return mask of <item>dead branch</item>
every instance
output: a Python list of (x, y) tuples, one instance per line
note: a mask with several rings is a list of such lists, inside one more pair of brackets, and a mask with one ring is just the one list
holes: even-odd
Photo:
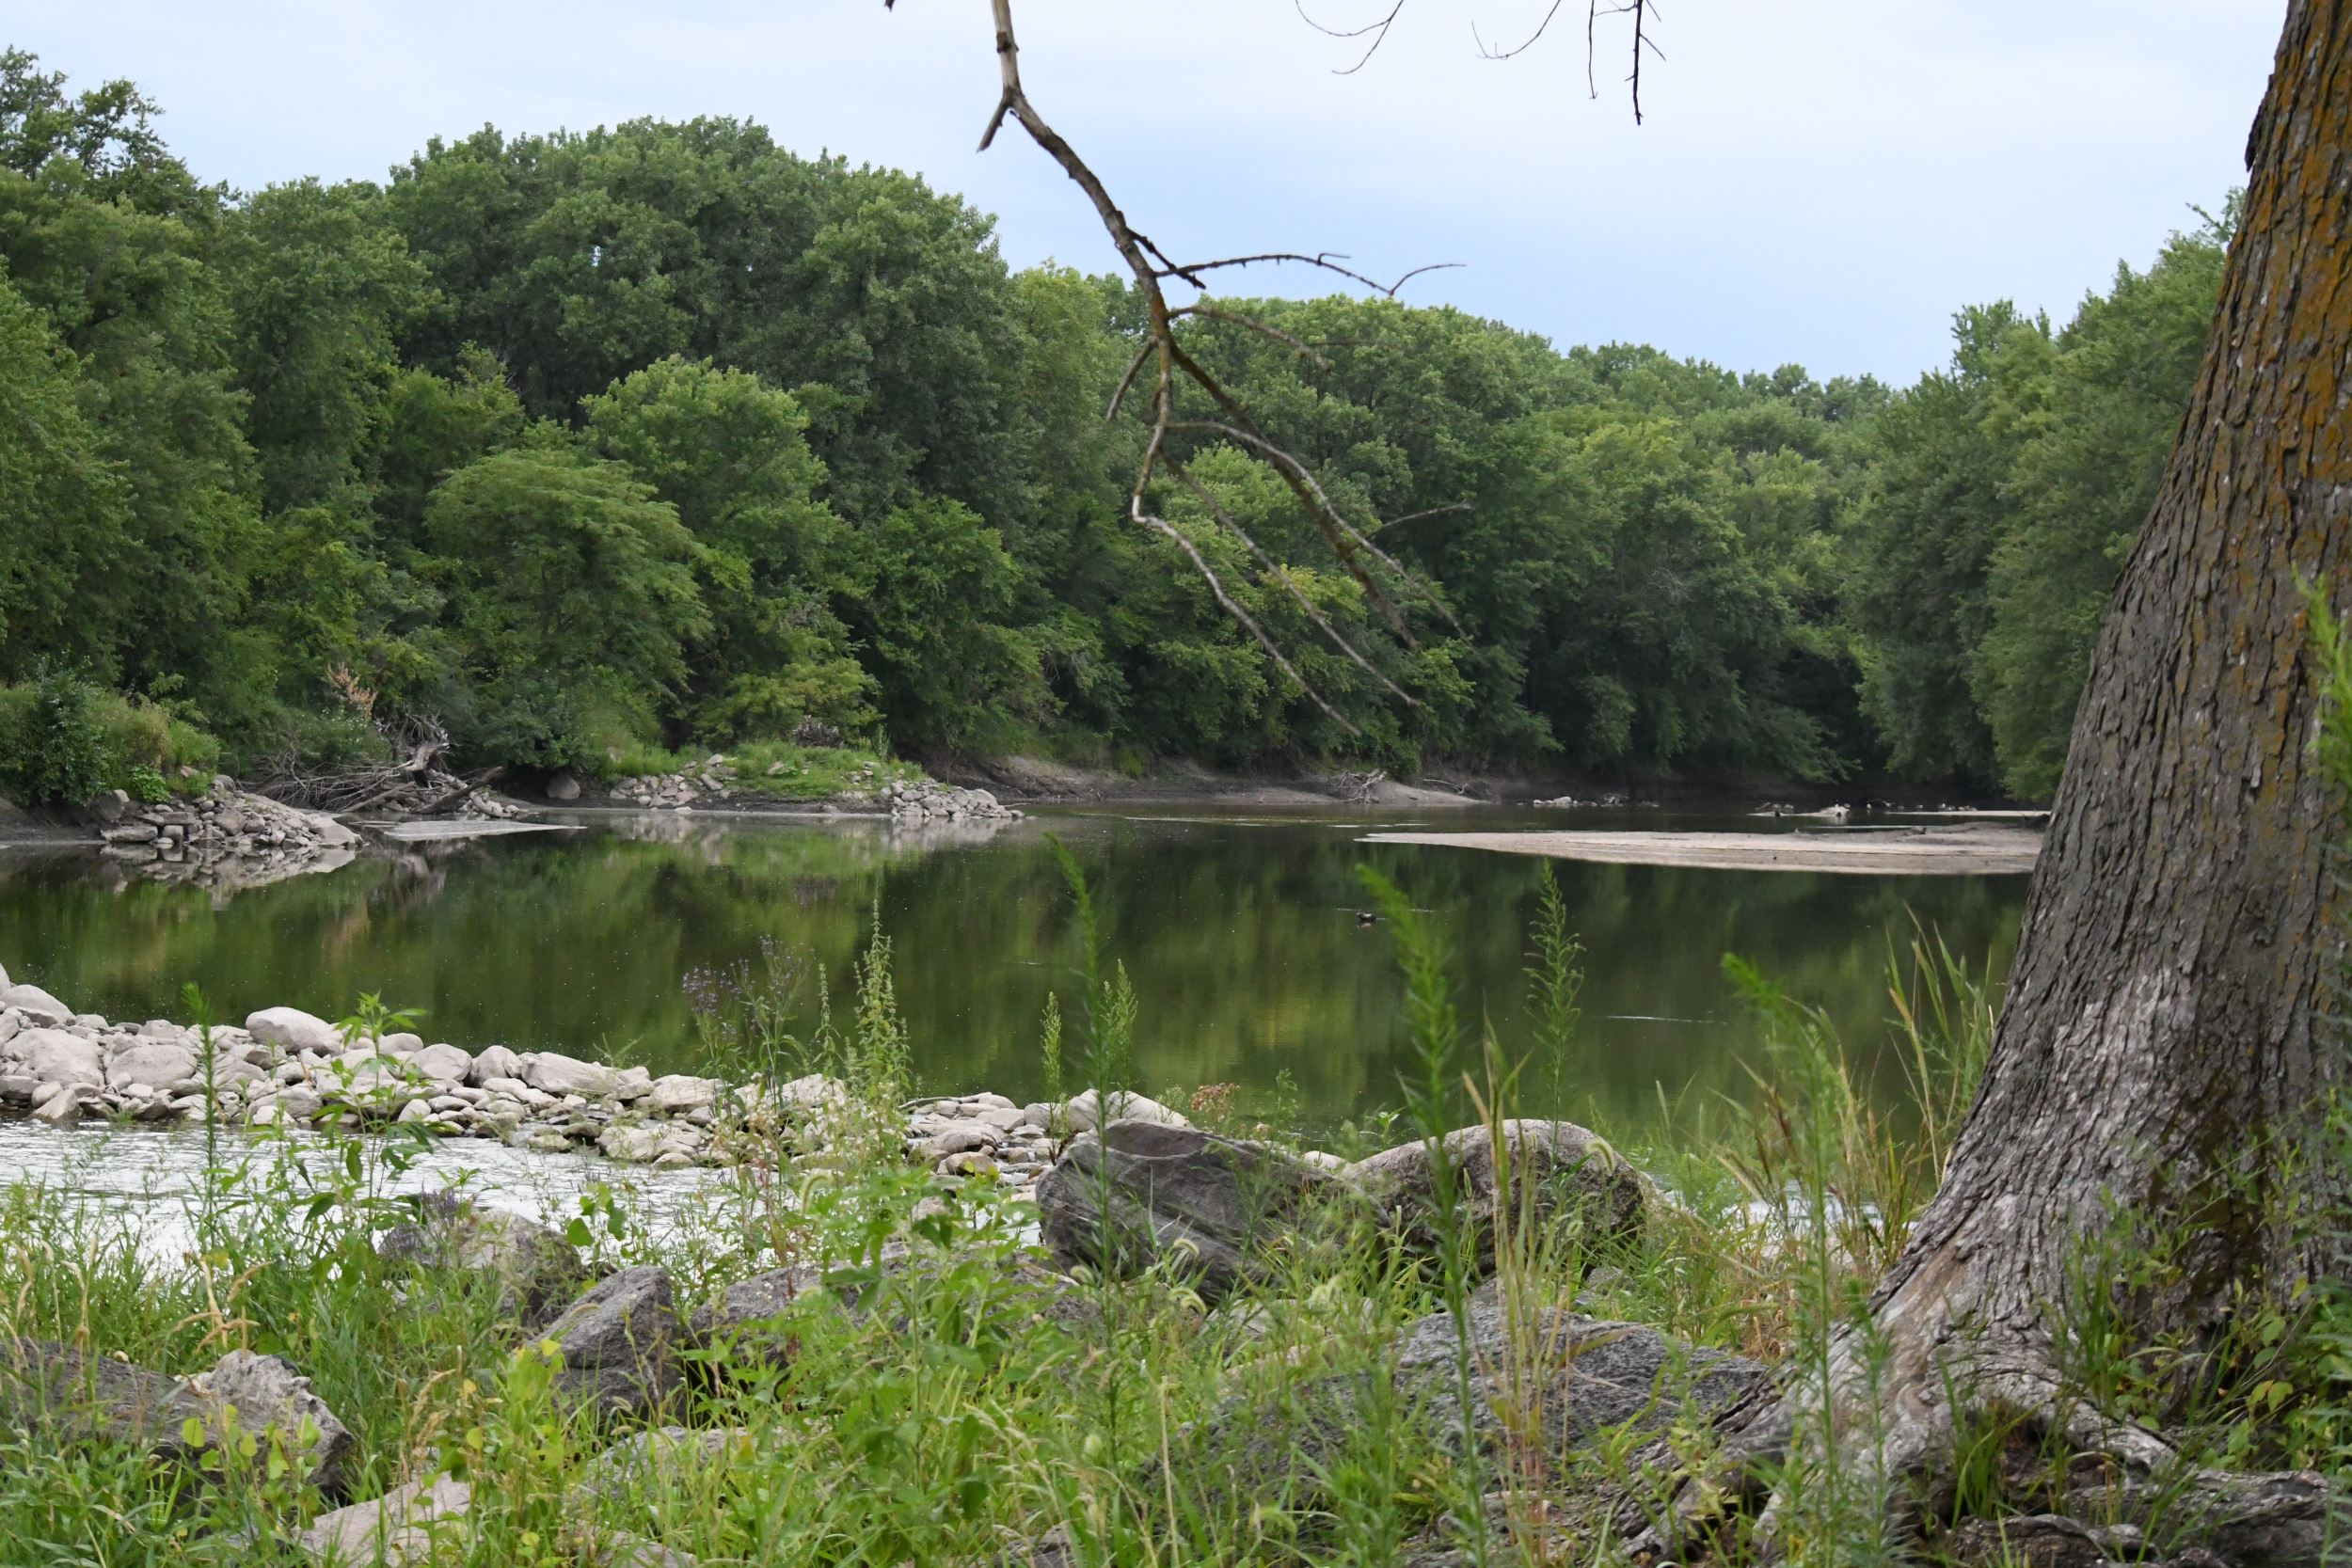
[[(1175, 543), (1208, 585), (1220, 607), (1257, 641), (1287, 678), (1352, 736), (1359, 732), (1307, 679), (1262, 625), (1240, 605), (1199, 546), (1152, 505), (1151, 492), (1162, 474), (1206, 507), (1212, 523), (1242, 544), (1264, 578), (1289, 595), (1330, 644), (1408, 706), (1418, 702), (1375, 665), (1194, 475), (1170, 444), (1171, 434), (1200, 435), (1233, 442), (1271, 464), (1372, 606), (1406, 647), (1418, 646), (1389, 582), (1409, 596), (1435, 606), (1460, 631), (1437, 590), (1375, 545), (1334, 505), (1306, 464), (1267, 436), (1235, 397), (1178, 339), (1175, 324), (1186, 318), (1224, 322), (1279, 342), (1321, 366), (1328, 364), (1319, 348), (1269, 324), (1201, 300), (1171, 309), (1163, 285), (1174, 278), (1207, 293), (1207, 274), (1262, 264), (1302, 264), (1325, 270), (1391, 299), (1411, 278), (1453, 262), (1418, 267), (1385, 284), (1347, 265), (1347, 258), (1334, 253), (1272, 252), (1181, 263), (1132, 225), (1097, 174), (1036, 108), (1022, 80), (1010, 0), (991, 0), (999, 65), (999, 94), (978, 144), (985, 150), (1010, 119), (1084, 192), (1147, 304), (1146, 337), (1109, 399), (1108, 417), (1116, 419), (1152, 366), (1148, 440), (1129, 499), (1130, 519)], [(1192, 420), (1180, 414), (1180, 397), (1205, 396), (1222, 418)], [(1402, 10), (1404, 0), (1394, 0), (1390, 21)]]

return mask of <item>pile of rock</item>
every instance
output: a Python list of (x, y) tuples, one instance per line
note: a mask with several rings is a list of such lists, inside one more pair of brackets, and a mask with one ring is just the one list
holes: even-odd
[(949, 786), (930, 780), (893, 782), (882, 788), (882, 797), (894, 820), (905, 824), (1019, 819), (1022, 812), (1003, 806), (993, 793), (984, 789)]
[[(615, 801), (654, 810), (680, 810), (707, 798), (723, 794), (735, 777), (733, 766), (723, 754), (713, 753), (700, 767), (667, 774), (640, 776), (620, 780), (612, 786), (611, 795)], [(571, 791), (559, 799), (578, 799), (578, 781), (572, 781)]]
[[(351, 1039), (337, 1025), (294, 1007), (262, 1008), (239, 1026), (202, 1031), (162, 1019), (133, 1024), (73, 1010), (39, 986), (11, 984), (0, 971), (0, 1104), (61, 1127), (91, 1117), (135, 1123), (217, 1118), (262, 1128), (356, 1129), (420, 1123), (443, 1135), (492, 1138), (539, 1152), (595, 1152), (623, 1162), (665, 1167), (729, 1164), (749, 1154), (772, 1155), (780, 1140), (796, 1158), (819, 1158), (877, 1131), (846, 1085), (818, 1073), (782, 1084), (730, 1084), (719, 1078), (612, 1066), (552, 1052), (519, 1052), (496, 1044), (476, 1053), (402, 1031)], [(897, 1136), (909, 1158), (948, 1178), (988, 1175), (1015, 1193), (1029, 1190), (1050, 1165), (1061, 1136), (1095, 1125), (1093, 1098), (1022, 1106), (998, 1094), (920, 1100), (882, 1123), (882, 1137)], [(1139, 1097), (1122, 1098), (1118, 1113), (1184, 1124), (1175, 1113)]]
[(149, 868), (151, 875), (167, 879), (205, 879), (253, 884), (305, 871), (332, 869), (353, 859), (359, 835), (331, 816), (293, 807), (243, 790), (225, 775), (215, 777), (207, 793), (141, 805), (119, 789), (91, 801), (107, 859), (124, 865)]

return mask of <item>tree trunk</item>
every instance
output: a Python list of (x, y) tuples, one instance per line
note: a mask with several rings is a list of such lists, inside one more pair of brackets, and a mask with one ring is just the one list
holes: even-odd
[[(2177, 1270), (2116, 1302), (2140, 1338), (2204, 1336), (2229, 1313), (2233, 1290), (2314, 1272), (2308, 1235), (2277, 1223), (2290, 1167), (2281, 1154), (2310, 1145), (2315, 1099), (2337, 1075), (2325, 1021), (2328, 982), (2344, 957), (2328, 847), (2342, 825), (2310, 752), (2320, 712), (2301, 580), (2318, 580), (2342, 610), (2352, 555), (2352, 0), (2294, 0), (2248, 151), (2250, 187), (2198, 383), (2153, 509), (2106, 613), (1982, 1087), (1940, 1192), (1874, 1299), (1872, 1332), (1846, 1335), (1831, 1360), (1829, 1406), (1842, 1423), (1827, 1460), (1846, 1472), (1874, 1465), (1898, 1514), (1947, 1504), (1953, 1418), (1947, 1397), (2053, 1416), (2061, 1433), (2138, 1463), (2162, 1454), (2153, 1437), (2062, 1415), (2052, 1326), (2091, 1247), (2110, 1227), (2155, 1227), (2186, 1239)], [(1751, 1428), (1756, 1447), (1821, 1447), (1824, 1407), (1818, 1380)]]

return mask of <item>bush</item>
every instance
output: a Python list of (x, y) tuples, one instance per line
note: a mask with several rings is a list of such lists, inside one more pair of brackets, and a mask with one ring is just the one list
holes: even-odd
[(153, 703), (98, 691), (86, 678), (67, 671), (47, 671), (23, 686), (0, 689), (0, 790), (24, 805), (77, 805), (108, 789), (119, 788), (151, 804), (167, 798), (171, 781), (187, 768), (199, 788), (208, 784), (222, 753), (218, 740), (190, 721)]
[(0, 783), (15, 800), (28, 806), (77, 804), (109, 787), (108, 745), (98, 717), (96, 693), (87, 680), (68, 671), (43, 671), (27, 686), (14, 690), (5, 710), (6, 729), (0, 731)]

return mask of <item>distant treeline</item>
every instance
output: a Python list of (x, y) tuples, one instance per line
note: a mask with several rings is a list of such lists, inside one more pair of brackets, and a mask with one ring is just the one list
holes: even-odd
[(1953, 364), (1905, 391), (1786, 368), (1744, 376), (1631, 345), (1572, 350), (1458, 312), (1343, 298), (1238, 303), (1319, 356), (1214, 320), (1188, 323), (1199, 354), (1358, 518), (1444, 600), (1415, 608), (1411, 643), (1391, 634), (1264, 464), (1240, 451), (1195, 449), (1191, 466), (1310, 599), (1418, 703), (1407, 707), (1330, 646), (1240, 541), (1180, 494), (1160, 501), (1322, 692), (1362, 728), (1352, 737), (1285, 678), (1171, 544), (1126, 520), (1142, 428), (1104, 410), (1139, 340), (1136, 297), (1118, 280), (1003, 262), (988, 217), (903, 174), (785, 152), (757, 126), (725, 119), (430, 144), (382, 184), (297, 182), (246, 195), (204, 183), (167, 150), (128, 83), (79, 93), (13, 52), (0, 71), (0, 684), (71, 669), (224, 739), (233, 758), (333, 760), (374, 746), (372, 721), (431, 714), (480, 762), (594, 768), (619, 749), (788, 736), (806, 719), (915, 752), (1040, 750), (1109, 762), (1169, 753), (1231, 765), (1347, 756), (1399, 768), (1463, 759), (1613, 774), (1826, 780), (1880, 773), (2041, 796), (2053, 787), (2102, 602), (2158, 480), (2217, 291), (2227, 217), (2174, 238), (2146, 273), (2125, 268), (2061, 330), (2003, 304), (1961, 312)]

